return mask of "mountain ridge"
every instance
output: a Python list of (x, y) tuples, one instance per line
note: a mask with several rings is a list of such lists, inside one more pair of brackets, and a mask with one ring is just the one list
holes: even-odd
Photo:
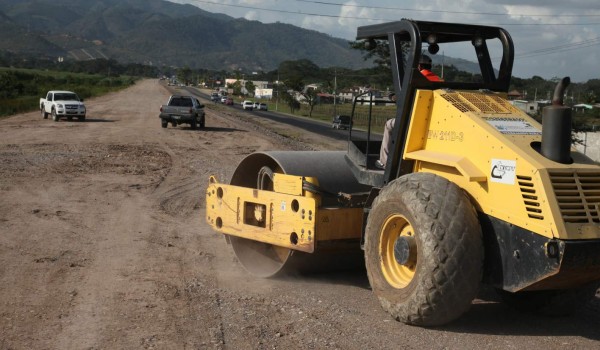
[[(370, 67), (371, 63), (364, 60), (360, 51), (351, 49), (348, 41), (315, 31), (279, 22), (267, 24), (206, 11), (189, 4), (179, 4), (161, 0), (24, 0), (17, 3), (12, 0), (0, 0), (0, 51), (41, 56), (53, 59), (61, 56), (70, 59), (111, 58), (124, 63), (140, 63), (158, 66), (187, 66), (194, 69), (222, 70), (267, 71), (276, 69), (281, 62), (308, 59), (320, 67), (340, 67), (355, 69)], [(477, 73), (478, 65), (473, 62), (445, 57), (445, 64), (454, 64), (457, 69)], [(441, 57), (433, 57), (434, 63), (441, 64)]]
[(0, 0), (0, 25), (4, 30), (0, 34), (0, 50), (50, 56), (60, 55), (75, 58), (74, 50), (100, 51), (105, 56), (124, 62), (136, 62), (156, 65), (185, 66), (215, 70), (228, 70), (241, 69), (250, 71), (275, 69), (279, 63), (286, 60), (309, 59), (321, 67), (338, 66), (353, 68), (361, 68), (367, 66), (359, 52), (350, 48), (347, 41), (321, 33), (281, 23), (268, 24), (211, 13), (189, 4), (182, 5), (161, 0), (102, 0), (98, 1), (80, 0), (24, 0), (17, 4), (9, 0)]

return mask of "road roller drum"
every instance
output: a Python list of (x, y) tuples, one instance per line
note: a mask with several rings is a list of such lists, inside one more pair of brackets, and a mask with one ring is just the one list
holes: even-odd
[(351, 208), (341, 195), (348, 193), (368, 192), (370, 187), (358, 183), (351, 174), (345, 159), (345, 152), (266, 152), (251, 154), (239, 164), (232, 177), (230, 185), (219, 184), (213, 176), (207, 192), (208, 208), (207, 219), (216, 229), (228, 234), (227, 238), (241, 264), (251, 273), (260, 277), (270, 277), (280, 273), (351, 268), (363, 264), (360, 243), (363, 214), (362, 208)]

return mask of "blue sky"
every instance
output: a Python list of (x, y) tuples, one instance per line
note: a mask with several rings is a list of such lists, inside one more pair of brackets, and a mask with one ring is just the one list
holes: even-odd
[[(515, 44), (515, 60), (513, 75), (522, 78), (529, 78), (535, 75), (548, 79), (555, 77), (570, 76), (574, 82), (584, 82), (590, 79), (600, 79), (600, 0), (504, 0), (414, 1), (380, 0), (376, 1), (358, 0), (347, 1), (339, 0), (312, 1), (306, 0), (170, 0), (179, 3), (189, 3), (209, 12), (222, 13), (233, 17), (259, 21), (265, 23), (282, 22), (317, 31), (348, 40), (354, 40), (357, 26), (388, 22), (406, 18), (421, 20), (491, 25), (502, 27), (509, 31)], [(461, 52), (447, 52), (448, 56), (467, 58), (472, 57), (461, 57)]]

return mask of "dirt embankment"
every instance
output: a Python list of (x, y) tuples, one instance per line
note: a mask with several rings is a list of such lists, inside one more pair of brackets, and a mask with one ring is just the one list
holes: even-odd
[(0, 121), (0, 349), (160, 349), (337, 348), (341, 349), (456, 348), (592, 348), (600, 346), (600, 299), (585, 310), (567, 318), (545, 318), (515, 312), (492, 298), (476, 300), (470, 312), (450, 326), (437, 329), (412, 328), (396, 322), (383, 312), (370, 290), (364, 272), (316, 275), (302, 279), (261, 280), (246, 275), (222, 237), (211, 231), (204, 220), (204, 192), (209, 174), (227, 182), (239, 161), (252, 152), (264, 150), (285, 150), (322, 148), (324, 143), (314, 142), (317, 137), (289, 139), (268, 130), (267, 126), (244, 121), (231, 112), (207, 110), (206, 130), (193, 131), (186, 127), (161, 129), (157, 108), (169, 97), (166, 89), (153, 80), (145, 80), (124, 91), (87, 101), (89, 118), (85, 123), (43, 120), (38, 113), (21, 114)]

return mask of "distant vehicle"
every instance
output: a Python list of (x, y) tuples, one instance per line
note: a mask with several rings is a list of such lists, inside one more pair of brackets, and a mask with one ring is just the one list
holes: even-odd
[(333, 118), (332, 127), (334, 129), (349, 129), (352, 125), (351, 121), (351, 117), (346, 115), (338, 115)]
[(233, 105), (234, 103), (233, 99), (229, 97), (227, 99), (226, 97), (225, 105)]
[(39, 105), (41, 113), (44, 119), (47, 119), (50, 114), (54, 121), (59, 121), (61, 117), (65, 117), (71, 121), (73, 117), (77, 117), (79, 121), (84, 121), (86, 117), (86, 108), (83, 103), (83, 99), (80, 99), (74, 92), (68, 91), (49, 91), (45, 98), (40, 98)]
[(267, 111), (268, 109), (268, 107), (266, 103), (259, 103), (257, 108), (259, 110)]
[(216, 102), (218, 102), (220, 99), (220, 97), (218, 93), (217, 92), (213, 92), (212, 94), (211, 92), (211, 101)]
[(253, 107), (255, 109), (259, 109), (260, 103), (261, 102), (254, 102)]
[(227, 100), (227, 96), (222, 96), (220, 102), (221, 100), (221, 103), (225, 104)]
[(254, 106), (254, 103), (251, 101), (246, 100), (242, 102), (242, 108), (245, 110), (253, 110)]
[(205, 118), (204, 105), (199, 102), (194, 96), (172, 95), (167, 104), (160, 107), (160, 111), (161, 127), (166, 128), (170, 122), (174, 126), (181, 124), (190, 124), (192, 129), (196, 129), (197, 127), (204, 128), (205, 126)]

